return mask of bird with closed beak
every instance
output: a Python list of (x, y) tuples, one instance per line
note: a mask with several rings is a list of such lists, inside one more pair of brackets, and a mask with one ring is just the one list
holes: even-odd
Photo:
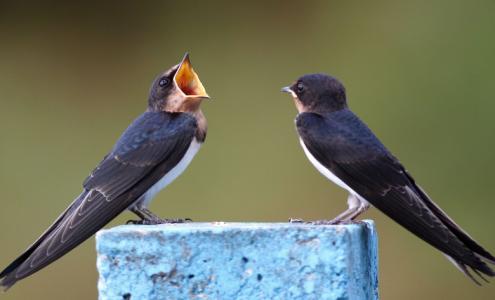
[(335, 224), (351, 222), (372, 205), (414, 234), (445, 254), (452, 263), (476, 283), (480, 284), (470, 270), (484, 280), (483, 274), (489, 276), (495, 276), (494, 272), (487, 263), (495, 264), (495, 257), (476, 242), (447, 215), (439, 206), (435, 204), (399, 161), (380, 141), (368, 127), (349, 109), (344, 86), (335, 78), (324, 74), (309, 74), (301, 77), (290, 86), (285, 87), (281, 90), (290, 94), (299, 113), (295, 121), (301, 145), (310, 162), (326, 177), (349, 192), (347, 209), (332, 220), (315, 221), (314, 224)]
[(0, 273), (0, 285), (7, 289), (20, 280), (38, 271), (62, 256), (83, 242), (122, 212), (128, 209), (138, 216), (139, 220), (131, 222), (139, 224), (154, 224), (185, 221), (180, 219), (162, 219), (148, 210), (147, 206), (157, 192), (164, 188), (185, 170), (205, 140), (207, 128), (206, 120), (200, 108), (201, 101), (209, 98), (190, 61), (187, 53), (179, 65), (174, 66), (158, 76), (153, 83), (149, 94), (147, 110), (131, 123), (121, 136), (112, 149), (86, 179), (83, 184), (83, 191), (40, 237), (23, 253)]

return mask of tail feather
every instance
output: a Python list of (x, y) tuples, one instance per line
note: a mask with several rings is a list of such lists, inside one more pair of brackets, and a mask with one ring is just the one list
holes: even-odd
[(487, 283), (489, 283), (489, 282), (478, 270), (474, 269), (473, 270), (481, 279)]
[(471, 248), (467, 245), (466, 245), (469, 250), (472, 251), (473, 255), (477, 258), (477, 262), (473, 264), (472, 262), (468, 262), (462, 258), (456, 258), (455, 260), (460, 264), (470, 268), (485, 281), (487, 280), (481, 275), (481, 273), (485, 275), (490, 277), (494, 277), (495, 275), (495, 271), (489, 266), (484, 258), (480, 258), (480, 256)]
[(20, 278), (16, 278), (15, 274), (16, 269), (22, 265), (37, 249), (39, 246), (52, 231), (55, 230), (63, 215), (45, 232), (41, 235), (35, 243), (34, 243), (23, 253), (4, 269), (0, 274), (0, 286), (6, 291), (16, 283)]
[(418, 187), (419, 190), (423, 199), (426, 199), (425, 203), (431, 211), (432, 210), (439, 219), (472, 251), (480, 258), (492, 264), (495, 264), (495, 257), (480, 245), (468, 234), (458, 225), (437, 205), (436, 205), (420, 187)]
[[(470, 273), (469, 268), (466, 264), (447, 255), (444, 256), (460, 271), (468, 278), (474, 282), (476, 284), (480, 286), (482, 285), (473, 274)], [(480, 278), (484, 281), (484, 282), (489, 283), (489, 282), (477, 269), (471, 268), (472, 271)]]
[(426, 205), (442, 222), (474, 255), (478, 260), (476, 265), (464, 263), (460, 258), (454, 258), (447, 256), (451, 262), (453, 262), (462, 272), (476, 283), (479, 284), (474, 278), (472, 274), (469, 273), (468, 266), (481, 278), (485, 281), (488, 282), (481, 274), (482, 273), (491, 277), (495, 276), (495, 272), (487, 263), (495, 265), (495, 257), (486, 250), (449, 217), (438, 205), (433, 202), (422, 188), (417, 185), (414, 185)]
[(27, 260), (32, 253), (36, 250), (37, 245), (34, 244), (29, 248), (21, 255), (5, 268), (0, 274), (0, 287), (5, 291), (6, 291), (11, 287), (14, 285), (17, 280), (14, 279), (16, 278), (8, 275), (12, 274), (22, 263)]
[(495, 260), (490, 258), (486, 256), (483, 256), (476, 252), (475, 251), (475, 255), (479, 257), (481, 259), (491, 264), (495, 265)]
[[(424, 203), (435, 215), (472, 253), (477, 258), (478, 262), (474, 265), (471, 263), (462, 263), (459, 258), (449, 260), (455, 261), (461, 265), (469, 265), (474, 271), (478, 271), (486, 275), (491, 277), (495, 276), (495, 273), (485, 262), (495, 265), (495, 257), (486, 250), (458, 225), (435, 203), (431, 199), (427, 194), (420, 186), (416, 184), (414, 178), (406, 171), (405, 173), (415, 188), (417, 192), (421, 197)], [(459, 264), (454, 263), (458, 268)], [(467, 273), (463, 271), (463, 273)]]
[(23, 278), (17, 278), (15, 275), (16, 270), (26, 261), (31, 257), (31, 256), (45, 240), (48, 237), (57, 229), (60, 223), (69, 212), (83, 199), (87, 192), (85, 191), (66, 209), (46, 231), (31, 245), (17, 258), (4, 269), (0, 273), (0, 287), (5, 291), (12, 287), (16, 282)]

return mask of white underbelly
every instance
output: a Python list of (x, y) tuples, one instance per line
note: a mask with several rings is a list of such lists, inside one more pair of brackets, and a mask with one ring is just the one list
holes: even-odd
[(345, 189), (350, 193), (356, 196), (361, 200), (366, 201), (365, 199), (364, 199), (357, 193), (339, 178), (335, 175), (327, 168), (320, 163), (310, 152), (307, 148), (302, 139), (300, 139), (300, 143), (304, 151), (310, 162), (314, 165), (317, 170), (327, 178), (339, 186)]
[(157, 193), (164, 188), (174, 180), (185, 170), (192, 160), (200, 148), (201, 144), (194, 138), (184, 156), (175, 167), (168, 172), (157, 182), (144, 194), (140, 198), (135, 204), (141, 207), (147, 207), (148, 205)]

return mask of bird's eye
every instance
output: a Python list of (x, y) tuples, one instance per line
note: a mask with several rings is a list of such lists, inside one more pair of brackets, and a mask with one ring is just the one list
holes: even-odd
[(300, 93), (304, 91), (304, 85), (300, 82), (298, 82), (296, 87), (298, 92)]
[(168, 85), (170, 82), (171, 81), (167, 78), (162, 78), (159, 82), (159, 86), (163, 87)]

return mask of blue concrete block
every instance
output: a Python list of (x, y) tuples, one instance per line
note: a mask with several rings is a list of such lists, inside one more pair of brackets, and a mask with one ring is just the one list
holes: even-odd
[(98, 286), (100, 300), (115, 299), (227, 299), (341, 299), (378, 299), (377, 250), (377, 236), (372, 221), (365, 221), (358, 224), (329, 226), (281, 223), (197, 223), (144, 226), (127, 225), (101, 231), (97, 235), (98, 268), (100, 276)]

